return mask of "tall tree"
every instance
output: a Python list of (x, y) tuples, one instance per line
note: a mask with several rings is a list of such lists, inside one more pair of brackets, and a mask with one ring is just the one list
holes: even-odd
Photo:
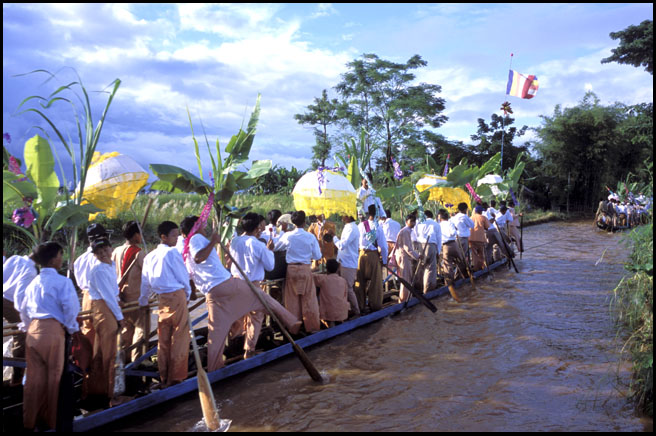
[(428, 65), (419, 55), (415, 55), (404, 63), (396, 63), (381, 59), (375, 54), (364, 54), (362, 59), (357, 59), (347, 64), (350, 70), (342, 76), (342, 80), (336, 87), (344, 102), (342, 116), (355, 131), (363, 127), (369, 132), (368, 147), (380, 142), (384, 155), (383, 167), (389, 171), (392, 165), (390, 160), (393, 155), (400, 159), (399, 152), (403, 152), (402, 144), (408, 144), (420, 148), (424, 147), (421, 136), (425, 126), (436, 128), (441, 126), (448, 118), (440, 113), (445, 109), (445, 100), (436, 96), (441, 90), (441, 86), (422, 83), (416, 85), (412, 84), (416, 76), (409, 71)]
[(478, 126), (477, 133), (471, 136), (472, 141), (478, 141), (478, 143), (468, 149), (475, 154), (474, 162), (480, 166), (501, 150), (503, 139), (504, 156), (503, 154), (502, 168), (507, 168), (507, 164), (512, 165), (520, 152), (527, 151), (527, 147), (523, 146), (517, 147), (512, 144), (515, 138), (524, 135), (528, 128), (526, 125), (519, 129), (512, 127), (515, 119), (507, 115), (501, 116), (496, 114), (492, 114), (489, 126), (482, 117), (478, 119)]
[(609, 57), (602, 59), (600, 63), (606, 63), (615, 62), (632, 65), (635, 67), (645, 66), (645, 70), (653, 75), (653, 20), (645, 20), (639, 25), (632, 25), (621, 31), (609, 33), (611, 38), (620, 40), (619, 46), (611, 50), (613, 54)]
[(325, 161), (329, 156), (332, 148), (328, 132), (328, 127), (336, 123), (337, 119), (337, 113), (339, 102), (335, 99), (329, 100), (326, 88), (322, 92), (322, 99), (314, 98), (315, 105), (307, 105), (309, 112), (302, 114), (297, 114), (293, 117), (302, 125), (308, 124), (313, 126), (316, 142), (313, 148), (313, 158), (312, 165), (314, 169), (320, 166), (325, 166)]

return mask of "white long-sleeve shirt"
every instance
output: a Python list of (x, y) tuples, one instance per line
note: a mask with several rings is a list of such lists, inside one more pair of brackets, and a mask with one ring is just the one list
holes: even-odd
[(457, 239), (457, 228), (452, 222), (447, 220), (448, 221), (440, 221), (441, 233), (442, 239), (441, 243), (443, 244)]
[(286, 260), (288, 264), (295, 263), (310, 264), (312, 260), (318, 260), (322, 257), (320, 248), (316, 237), (303, 229), (298, 228), (292, 231), (284, 233), (275, 246), (275, 251), (286, 250)]
[(333, 241), (338, 249), (339, 250), (337, 259), (344, 268), (357, 268), (358, 264), (359, 248), (359, 241), (360, 235), (358, 225), (354, 222), (346, 223), (341, 234), (341, 238), (333, 237)]
[(93, 253), (91, 247), (89, 247), (86, 252), (77, 258), (74, 263), (74, 273), (77, 284), (81, 289), (85, 290), (89, 290), (89, 274), (91, 270), (96, 264), (100, 263)]
[(182, 256), (175, 247), (170, 247), (165, 244), (159, 244), (156, 249), (146, 255), (143, 265), (142, 272), (141, 292), (139, 300), (139, 306), (147, 306), (149, 297), (152, 292), (159, 294), (171, 293), (180, 289), (185, 289), (188, 300), (191, 294), (189, 280), (189, 274), (185, 267)]
[[(230, 253), (251, 281), (264, 280), (265, 271), (272, 271), (275, 265), (275, 260), (273, 252), (266, 247), (266, 245), (253, 236), (236, 236), (231, 242), (230, 247)], [(234, 277), (243, 278), (234, 264), (231, 267), (231, 272)]]
[(449, 220), (456, 226), (458, 232), (458, 236), (468, 238), (470, 237), (471, 231), (474, 227), (474, 222), (470, 217), (463, 213), (459, 212)]
[(197, 264), (194, 259), (198, 252), (206, 248), (210, 241), (201, 234), (196, 234), (190, 238), (189, 248), (190, 256), (186, 259), (190, 266), (194, 276), (194, 281), (202, 293), (207, 294), (213, 288), (231, 278), (230, 272), (223, 266), (215, 249), (212, 248), (208, 257), (202, 262)]
[(92, 269), (89, 274), (89, 287), (88, 292), (91, 300), (104, 300), (108, 307), (114, 315), (118, 322), (124, 318), (118, 303), (118, 298), (119, 292), (114, 264), (107, 264), (103, 262), (98, 262)]
[(17, 309), (25, 325), (21, 328), (26, 331), (32, 319), (48, 319), (53, 318), (60, 322), (70, 334), (79, 331), (79, 326), (76, 318), (80, 310), (80, 304), (72, 281), (68, 278), (61, 275), (53, 268), (42, 268), (40, 273), (27, 287), (24, 292), (24, 296), (15, 296), (21, 299), (21, 304)]
[(496, 219), (496, 223), (501, 227), (505, 227), (507, 223), (509, 223), (513, 221), (513, 220), (512, 216), (508, 210), (504, 213), (498, 212), (497, 213), (495, 217)]
[[(376, 241), (377, 245), (380, 249), (382, 261), (384, 265), (387, 263), (388, 254), (388, 250), (387, 243), (385, 236), (382, 229), (376, 222), (371, 220), (367, 220), (370, 229), (375, 227), (376, 235)], [(366, 236), (367, 232), (365, 225), (365, 221), (358, 224), (358, 229), (360, 233), (359, 238), (359, 248), (367, 250), (377, 250), (376, 246), (369, 241)]]
[(401, 229), (401, 225), (394, 220), (388, 217), (385, 221), (380, 221), (380, 225), (386, 238), (387, 242), (395, 243), (399, 232)]
[(37, 275), (38, 273), (35, 262), (27, 256), (23, 256), (13, 255), (3, 265), (3, 298), (13, 302), (15, 307), (17, 306), (14, 300), (15, 295), (18, 290), (24, 290)]

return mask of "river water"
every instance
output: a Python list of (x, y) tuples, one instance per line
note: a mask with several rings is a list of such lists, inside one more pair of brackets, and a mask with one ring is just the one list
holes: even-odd
[[(329, 382), (314, 384), (296, 358), (292, 356), (214, 385), (214, 392), (222, 418), (232, 419), (231, 431), (645, 431), (652, 429), (652, 420), (637, 417), (626, 398), (630, 365), (618, 355), (619, 344), (609, 311), (609, 296), (621, 277), (629, 249), (620, 244), (623, 235), (598, 232), (589, 221), (574, 223), (548, 223), (524, 229), (526, 253), (516, 261), (520, 274), (502, 267), (490, 277), (478, 279), (476, 292), (467, 284), (461, 289), (470, 291), (465, 302), (457, 304), (447, 296), (435, 301), (439, 310), (434, 315), (420, 304), (403, 313), (362, 328), (307, 350), (309, 357)], [(190, 431), (202, 416), (197, 395), (191, 394), (124, 419), (114, 430), (139, 431)]]

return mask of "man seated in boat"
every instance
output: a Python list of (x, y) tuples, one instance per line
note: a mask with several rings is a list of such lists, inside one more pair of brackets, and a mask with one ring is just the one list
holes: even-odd
[[(241, 220), (241, 227), (245, 233), (232, 239), (230, 246), (230, 254), (255, 286), (262, 287), (265, 271), (271, 271), (274, 267), (273, 240), (269, 239), (266, 245), (258, 239), (261, 233), (261, 229), (259, 225), (260, 216), (255, 213), (247, 213)], [(251, 312), (235, 322), (230, 330), (230, 336), (235, 337), (246, 334), (244, 346), (244, 359), (251, 357), (255, 354), (256, 345), (261, 327), (266, 313), (262, 310)], [(236, 265), (232, 264), (231, 269), (232, 276), (243, 280)]]
[(283, 294), (284, 304), (286, 309), (303, 321), (305, 329), (309, 334), (320, 330), (319, 306), (312, 277), (311, 261), (321, 259), (321, 252), (317, 239), (311, 234), (304, 230), (305, 222), (305, 211), (297, 211), (292, 214), (291, 219), (296, 228), (284, 234), (275, 246), (276, 250), (283, 249), (287, 251), (286, 255), (287, 269)]
[(145, 257), (143, 266), (141, 290), (139, 301), (143, 316), (150, 316), (148, 306), (151, 293), (157, 293), (159, 314), (157, 331), (158, 335), (158, 368), (162, 387), (167, 387), (181, 382), (187, 377), (190, 340), (189, 331), (189, 320), (187, 304), (192, 292), (188, 273), (185, 267), (181, 253), (175, 248), (179, 234), (179, 228), (174, 222), (165, 221), (159, 224), (157, 231), (160, 238), (160, 244)]
[(114, 375), (114, 366), (117, 349), (117, 337), (123, 324), (123, 315), (118, 303), (119, 292), (115, 270), (111, 259), (112, 247), (108, 239), (103, 238), (95, 240), (92, 244), (92, 250), (98, 261), (89, 273), (89, 293), (92, 321), (95, 334), (91, 366), (83, 385), (83, 399), (92, 396), (98, 396), (100, 401), (108, 403), (113, 395)]
[(194, 281), (205, 296), (208, 309), (208, 372), (214, 371), (224, 366), (223, 353), (226, 338), (233, 323), (250, 312), (265, 310), (254, 292), (260, 292), (261, 297), (265, 299), (275, 314), (293, 335), (299, 332), (301, 321), (267, 294), (257, 289), (249, 289), (249, 285), (243, 280), (232, 277), (229, 271), (223, 266), (215, 249), (220, 240), (220, 234), (213, 232), (209, 240), (202, 235), (203, 227), (197, 230), (200, 233), (190, 234), (199, 217), (191, 215), (183, 220), (180, 227), (183, 235), (188, 241), (189, 253), (186, 261), (194, 276)]
[(327, 274), (319, 273), (313, 273), (314, 284), (319, 288), (319, 301), (320, 317), (326, 326), (333, 327), (336, 322), (341, 322), (347, 319), (349, 308), (347, 285), (346, 280), (337, 274), (341, 264), (335, 259), (327, 259), (326, 264)]

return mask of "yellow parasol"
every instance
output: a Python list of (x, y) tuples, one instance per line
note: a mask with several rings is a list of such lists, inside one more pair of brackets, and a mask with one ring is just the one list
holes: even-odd
[[(149, 175), (138, 163), (128, 156), (114, 152), (103, 154), (95, 152), (87, 175), (84, 193), (84, 200), (104, 210), (102, 213), (111, 218), (116, 217), (119, 212), (127, 210), (131, 205), (137, 194), (147, 183)], [(97, 214), (90, 214), (89, 219), (93, 220)]]
[(308, 214), (323, 214), (327, 217), (334, 213), (349, 215), (355, 217), (357, 216), (356, 204), (356, 192), (353, 186), (346, 177), (339, 173), (329, 170), (318, 170), (307, 173), (299, 179), (292, 192), (296, 210), (303, 210)]
[(434, 175), (426, 174), (417, 182), (416, 187), (419, 192), (422, 192), (430, 188), (430, 194), (428, 200), (439, 202), (447, 209), (451, 212), (457, 212), (457, 205), (463, 202), (469, 205), (471, 201), (470, 196), (467, 192), (460, 188), (443, 186), (447, 184), (446, 177), (442, 177)]

